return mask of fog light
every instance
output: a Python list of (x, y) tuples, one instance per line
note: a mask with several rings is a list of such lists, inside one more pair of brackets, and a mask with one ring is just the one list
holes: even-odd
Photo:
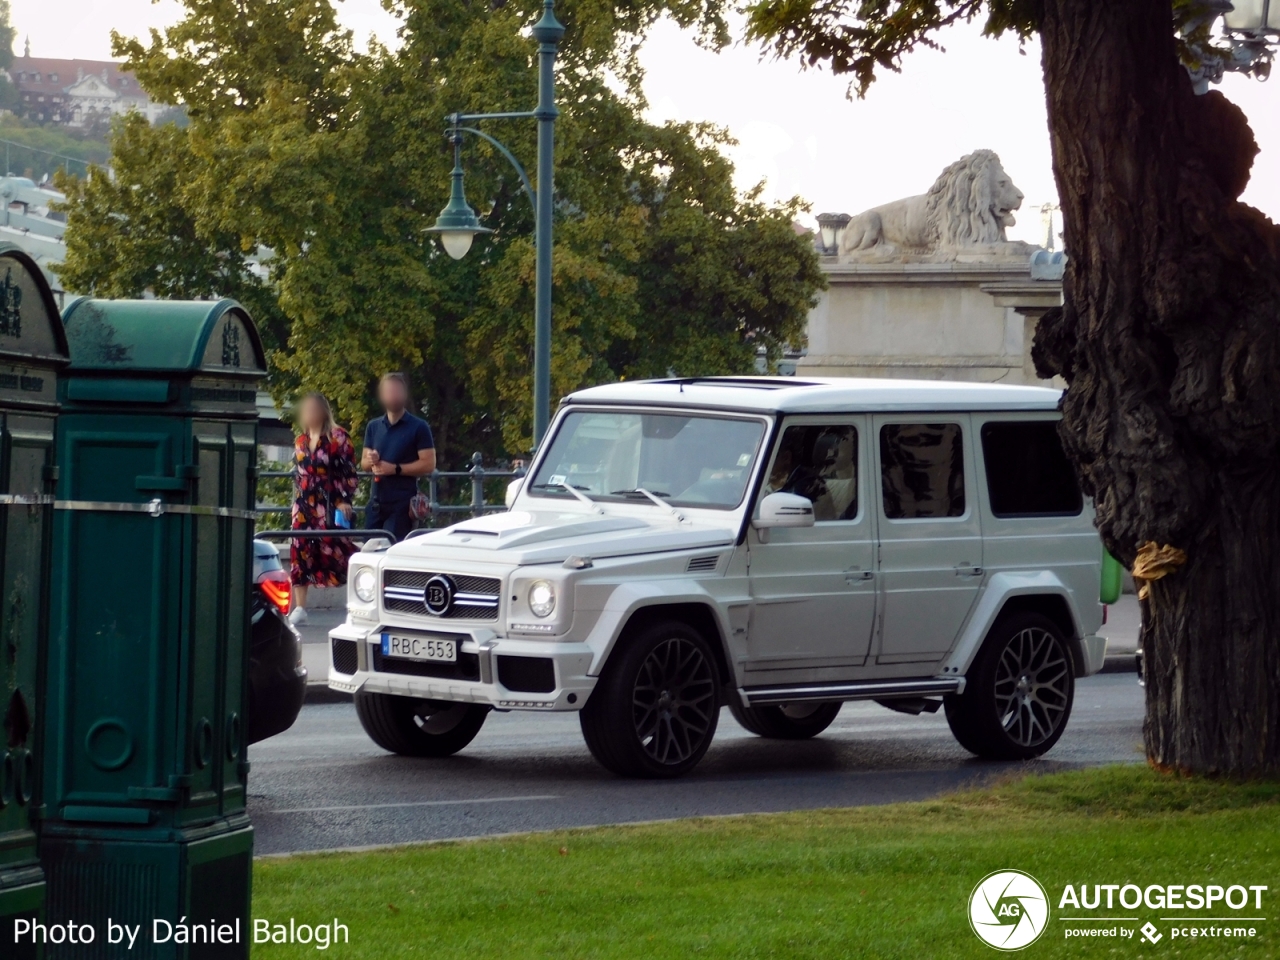
[(556, 601), (554, 587), (548, 581), (536, 581), (530, 586), (528, 598), (529, 606), (534, 615), (541, 618), (549, 617), (554, 611)]

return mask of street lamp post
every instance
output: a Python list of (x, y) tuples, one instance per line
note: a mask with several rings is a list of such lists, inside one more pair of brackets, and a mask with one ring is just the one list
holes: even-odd
[(1230, 46), (1225, 56), (1192, 43), (1192, 48), (1198, 57), (1199, 63), (1188, 68), (1196, 94), (1201, 95), (1207, 92), (1211, 83), (1220, 83), (1228, 72), (1241, 73), (1265, 81), (1270, 74), (1276, 46), (1280, 43), (1280, 0), (1204, 0), (1197, 14), (1184, 26), (1184, 35), (1190, 37), (1196, 30), (1211, 25), (1221, 16), (1225, 42)]
[[(558, 47), (565, 29), (555, 17), (553, 0), (545, 0), (541, 17), (530, 32), (539, 45), (538, 103), (533, 111), (450, 115), (448, 133), (454, 152), (450, 199), (430, 231), (439, 234), (445, 251), (456, 260), (466, 255), (476, 234), (488, 233), (465, 198), (461, 154), (462, 135), (470, 133), (490, 142), (513, 165), (534, 208), (536, 260), (535, 285), (533, 417), (533, 440), (535, 448), (541, 443), (550, 420), (550, 367), (554, 174), (554, 124), (559, 112), (555, 104), (554, 70)], [(507, 147), (486, 132), (466, 124), (493, 119), (533, 119), (538, 123), (536, 191), (525, 170)]]

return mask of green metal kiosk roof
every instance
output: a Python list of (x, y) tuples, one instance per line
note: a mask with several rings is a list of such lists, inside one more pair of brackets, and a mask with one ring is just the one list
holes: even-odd
[(68, 347), (54, 297), (44, 276), (33, 258), (14, 244), (0, 241), (0, 355), (25, 361), (34, 360), (55, 364), (66, 364)]
[(69, 304), (62, 315), (70, 351), (72, 373), (95, 371), (175, 373), (207, 373), (225, 377), (243, 374), (259, 379), (266, 371), (266, 362), (261, 340), (248, 312), (234, 300), (205, 301), (111, 300), (81, 298)]

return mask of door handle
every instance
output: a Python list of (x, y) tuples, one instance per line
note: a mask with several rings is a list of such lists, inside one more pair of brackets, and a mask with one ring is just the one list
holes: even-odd
[(857, 568), (853, 568), (845, 571), (846, 583), (852, 583), (873, 580), (875, 575), (873, 571), (869, 570), (861, 570)]
[(984, 571), (981, 566), (974, 566), (966, 563), (957, 565), (954, 569), (957, 576), (974, 577), (983, 575)]

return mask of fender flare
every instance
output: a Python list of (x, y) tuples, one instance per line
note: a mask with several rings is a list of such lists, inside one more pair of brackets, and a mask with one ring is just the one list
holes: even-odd
[(1057, 596), (1063, 598), (1072, 622), (1072, 631), (1068, 641), (1078, 664), (1087, 663), (1081, 643), (1082, 632), (1071, 589), (1052, 571), (1010, 571), (993, 574), (983, 590), (978, 602), (950, 653), (939, 667), (938, 676), (965, 677), (987, 635), (1010, 599), (1025, 596)]
[(590, 676), (599, 676), (623, 632), (635, 614), (647, 608), (686, 604), (694, 604), (705, 607), (716, 625), (718, 636), (706, 639), (718, 645), (731, 672), (733, 663), (727, 645), (727, 639), (730, 635), (725, 609), (707, 592), (690, 588), (689, 581), (653, 581), (619, 584), (609, 597), (584, 642), (593, 651), (593, 659), (586, 673)]

